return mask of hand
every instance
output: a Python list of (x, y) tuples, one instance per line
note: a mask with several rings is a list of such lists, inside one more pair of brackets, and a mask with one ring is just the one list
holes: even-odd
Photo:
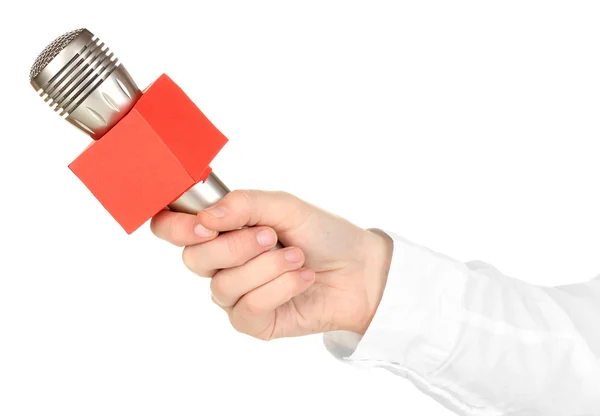
[[(183, 247), (183, 263), (192, 271), (201, 276), (212, 278), (211, 287), (213, 301), (227, 312), (231, 323), (236, 330), (263, 340), (311, 334), (336, 330), (346, 330), (363, 334), (371, 322), (383, 294), (392, 254), (392, 240), (381, 232), (364, 230), (341, 218), (307, 203), (290, 194), (279, 192), (249, 191), (233, 191), (213, 206), (195, 215), (176, 213), (164, 209), (151, 220), (151, 230), (157, 237)], [(286, 248), (272, 250), (278, 238)]]

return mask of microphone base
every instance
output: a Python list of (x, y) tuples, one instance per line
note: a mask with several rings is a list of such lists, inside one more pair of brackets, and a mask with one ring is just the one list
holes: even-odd
[(192, 214), (196, 214), (202, 210), (208, 208), (226, 195), (230, 191), (224, 183), (212, 172), (211, 172), (205, 181), (199, 183), (187, 191), (178, 199), (169, 205), (169, 209), (178, 212)]

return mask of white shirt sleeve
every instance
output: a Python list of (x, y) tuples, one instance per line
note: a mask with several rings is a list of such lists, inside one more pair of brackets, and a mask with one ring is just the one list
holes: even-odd
[(462, 263), (412, 243), (392, 233), (386, 233), (394, 240), (394, 251), (386, 288), (375, 316), (364, 336), (341, 331), (324, 334), (325, 345), (332, 354), (343, 361), (357, 366), (382, 367), (408, 379), (419, 389), (460, 416), (600, 416), (600, 278), (588, 282), (558, 287), (535, 286), (504, 275), (492, 266), (481, 262)]

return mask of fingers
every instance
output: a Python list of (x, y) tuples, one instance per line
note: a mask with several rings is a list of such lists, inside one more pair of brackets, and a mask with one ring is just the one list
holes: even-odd
[(278, 319), (275, 312), (278, 308), (307, 290), (315, 282), (315, 273), (308, 268), (288, 272), (248, 293), (241, 298), (229, 313), (230, 322), (237, 331), (265, 340), (272, 339)]
[(207, 229), (200, 223), (197, 215), (173, 212), (165, 209), (153, 217), (150, 224), (151, 231), (158, 237), (180, 247), (202, 243), (216, 238), (218, 234), (216, 231)]
[(241, 266), (227, 269), (219, 271), (213, 278), (211, 282), (211, 289), (215, 302), (222, 307), (227, 308), (233, 307), (243, 295), (275, 279), (279, 276), (287, 272), (299, 269), (304, 264), (304, 254), (298, 247), (291, 247), (283, 249), (267, 252), (256, 257)]
[(184, 264), (193, 272), (201, 276), (208, 277), (212, 277), (220, 269), (231, 268), (241, 266), (249, 260), (273, 248), (277, 242), (277, 236), (274, 230), (268, 227), (253, 227), (229, 232), (222, 234), (217, 238), (202, 244), (191, 245), (184, 248), (182, 256)]
[(213, 206), (195, 215), (180, 213), (164, 210), (153, 217), (150, 226), (153, 233), (158, 237), (178, 246), (188, 246), (205, 242), (214, 239), (219, 231), (228, 231), (240, 229), (245, 226), (264, 225), (284, 230), (300, 223), (310, 214), (312, 207), (294, 196), (283, 192), (256, 191), (244, 190), (230, 192)]
[(214, 205), (198, 214), (199, 220), (205, 227), (212, 230), (223, 231), (238, 229), (245, 226), (264, 225), (279, 229), (285, 229), (298, 224), (310, 214), (311, 206), (292, 195), (282, 192), (256, 191), (243, 190), (230, 192)]

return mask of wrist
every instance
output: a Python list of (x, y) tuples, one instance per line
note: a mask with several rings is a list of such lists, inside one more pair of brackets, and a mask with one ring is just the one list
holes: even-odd
[(357, 326), (356, 332), (360, 334), (364, 334), (371, 323), (376, 313), (382, 298), (386, 285), (391, 263), (393, 252), (393, 240), (385, 233), (378, 229), (367, 229), (367, 240), (365, 258), (365, 273), (364, 273), (366, 297), (365, 313), (364, 318)]

